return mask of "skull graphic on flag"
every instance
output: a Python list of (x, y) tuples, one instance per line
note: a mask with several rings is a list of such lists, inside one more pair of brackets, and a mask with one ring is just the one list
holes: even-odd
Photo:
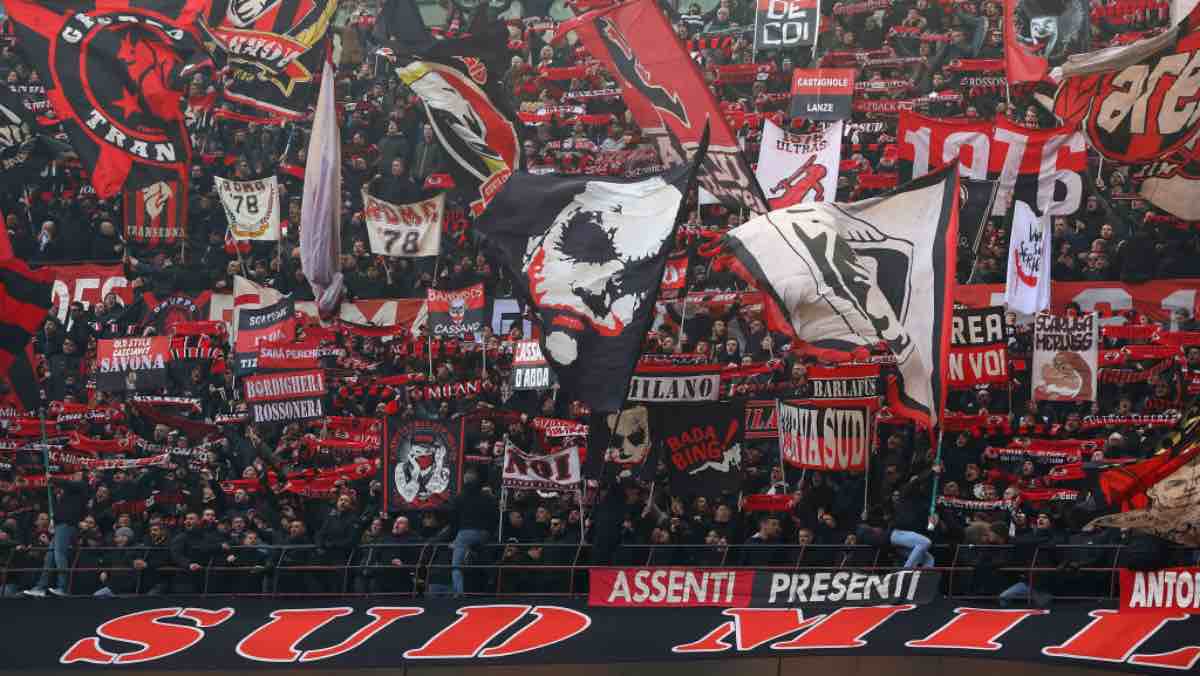
[(389, 439), (384, 467), (387, 489), (386, 496), (386, 509), (390, 511), (417, 509), (436, 509), (446, 507), (457, 491), (460, 464), (457, 440), (443, 424), (437, 421), (414, 421), (405, 422), (393, 428), (389, 425)]

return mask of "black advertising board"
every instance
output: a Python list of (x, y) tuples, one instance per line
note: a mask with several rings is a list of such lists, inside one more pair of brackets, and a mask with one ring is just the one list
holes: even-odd
[(1057, 603), (1053, 609), (1000, 609), (941, 601), (922, 606), (910, 603), (855, 607), (779, 608), (594, 608), (566, 600), (507, 597), (502, 602), (422, 600), (395, 596), (373, 600), (200, 599), (195, 597), (118, 599), (8, 600), (6, 612), (18, 621), (8, 623), (0, 657), (8, 670), (55, 670), (56, 674), (94, 669), (231, 670), (241, 673), (290, 665), (330, 670), (394, 668), (429, 663), (460, 667), (532, 664), (590, 664), (839, 655), (904, 659), (935, 656), (1026, 662), (1029, 669), (1052, 667), (1094, 668), (1141, 674), (1171, 673), (1193, 667), (1200, 653), (1196, 638), (1200, 619), (1179, 610), (1120, 612), (1114, 607)]

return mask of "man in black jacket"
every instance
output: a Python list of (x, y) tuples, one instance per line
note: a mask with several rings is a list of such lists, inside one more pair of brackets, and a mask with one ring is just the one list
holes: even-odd
[(475, 471), (469, 470), (464, 474), (462, 491), (454, 500), (452, 524), (456, 532), (453, 543), (452, 574), (452, 588), (456, 597), (461, 597), (464, 592), (464, 576), (461, 568), (471, 548), (487, 543), (490, 539), (490, 527), (498, 521), (498, 508), (495, 498), (481, 492), (482, 486), (478, 475)]
[[(54, 531), (50, 549), (46, 552), (42, 574), (34, 587), (25, 591), (25, 595), (39, 598), (45, 597), (48, 587), (51, 594), (58, 596), (67, 596), (66, 586), (69, 578), (68, 568), (71, 564), (71, 549), (77, 534), (78, 525), (84, 517), (88, 495), (88, 485), (83, 479), (83, 473), (77, 473), (68, 481), (51, 478), (53, 489), (53, 499), (51, 512), (54, 518)], [(49, 588), (52, 573), (56, 573), (58, 585)]]
[(374, 569), (370, 589), (374, 593), (412, 592), (414, 576), (421, 558), (423, 539), (411, 531), (409, 519), (404, 516), (398, 516), (394, 521), (391, 534), (387, 536), (385, 543), (389, 546), (373, 549), (370, 560), (373, 565), (383, 567)]
[[(315, 542), (318, 547), (318, 555), (323, 563), (334, 566), (342, 566), (346, 565), (362, 531), (359, 515), (355, 512), (352, 498), (347, 494), (342, 494), (337, 499), (335, 508), (327, 515), (315, 537)], [(344, 579), (343, 571), (339, 571), (328, 577), (326, 586), (335, 591), (333, 581)]]
[(204, 590), (205, 574), (205, 567), (209, 565), (214, 557), (220, 553), (220, 544), (208, 529), (203, 526), (199, 515), (190, 511), (184, 518), (184, 529), (171, 540), (170, 549), (171, 563), (181, 570), (174, 577), (175, 591), (179, 593), (195, 593)]

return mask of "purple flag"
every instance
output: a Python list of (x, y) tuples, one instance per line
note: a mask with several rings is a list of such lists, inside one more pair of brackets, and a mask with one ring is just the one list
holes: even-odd
[(307, 152), (302, 203), (300, 240), (302, 269), (312, 288), (317, 301), (318, 311), (324, 317), (335, 313), (342, 294), (343, 280), (339, 265), (340, 243), (340, 206), (341, 196), (340, 139), (334, 91), (334, 71), (328, 60), (324, 65), (320, 91)]

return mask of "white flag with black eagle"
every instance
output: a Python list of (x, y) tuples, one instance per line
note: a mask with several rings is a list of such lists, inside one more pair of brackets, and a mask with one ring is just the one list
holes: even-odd
[(955, 165), (913, 181), (884, 196), (853, 203), (810, 203), (773, 211), (751, 220), (728, 233), (724, 246), (733, 254), (733, 269), (765, 292), (768, 324), (813, 347), (845, 351), (886, 342), (896, 358), (899, 377), (891, 404), (895, 411), (928, 426), (934, 424), (943, 405), (953, 304), (959, 189)]
[(682, 165), (662, 174), (639, 180), (514, 174), (474, 227), (486, 237), (484, 250), (516, 279), (516, 290), (538, 315), (543, 352), (567, 395), (582, 401), (594, 411), (614, 412), (621, 409), (654, 307), (686, 191), (706, 148), (703, 142), (691, 165)]

